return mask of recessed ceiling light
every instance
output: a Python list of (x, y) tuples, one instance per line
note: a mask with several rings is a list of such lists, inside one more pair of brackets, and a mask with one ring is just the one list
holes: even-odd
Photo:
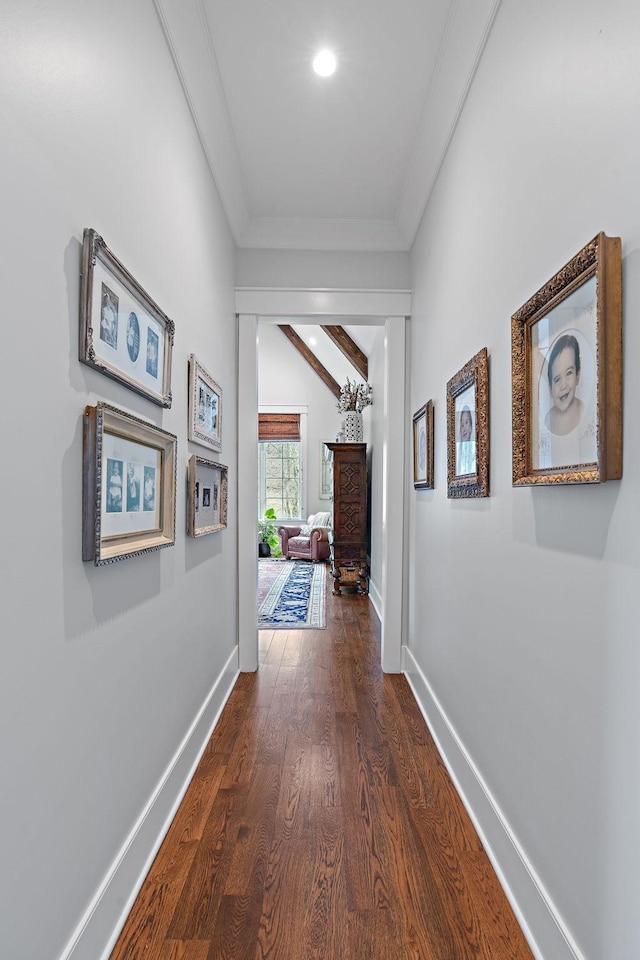
[(315, 337), (311, 336), (310, 335), (308, 341), (311, 346), (315, 346), (317, 343), (317, 341)]
[(322, 49), (315, 57), (312, 63), (313, 69), (318, 76), (325, 77), (329, 77), (336, 71), (337, 65), (337, 61), (335, 55), (329, 49)]

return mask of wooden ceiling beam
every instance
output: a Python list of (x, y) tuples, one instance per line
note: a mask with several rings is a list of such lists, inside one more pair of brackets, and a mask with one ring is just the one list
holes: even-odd
[(341, 325), (328, 325), (322, 327), (322, 329), (354, 367), (366, 382), (368, 380), (368, 358), (344, 329)]
[(340, 386), (307, 345), (293, 329), (290, 325), (279, 325), (280, 329), (287, 338), (311, 367), (338, 400), (340, 396)]

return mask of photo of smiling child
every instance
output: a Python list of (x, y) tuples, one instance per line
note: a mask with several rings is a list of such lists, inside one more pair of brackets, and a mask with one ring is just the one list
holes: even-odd
[(579, 464), (595, 461), (597, 455), (594, 404), (594, 365), (593, 354), (584, 332), (575, 327), (561, 332), (549, 345), (541, 367), (538, 385), (539, 393), (539, 433), (537, 446), (540, 468), (549, 468)]
[(475, 386), (471, 386), (456, 398), (456, 476), (472, 475), (477, 471), (476, 458), (476, 445), (474, 425), (475, 401)]
[(571, 334), (564, 334), (557, 339), (551, 349), (547, 365), (547, 374), (552, 405), (545, 417), (545, 426), (556, 436), (564, 436), (575, 429), (584, 415), (584, 404), (577, 394), (580, 377), (580, 351), (577, 339)]

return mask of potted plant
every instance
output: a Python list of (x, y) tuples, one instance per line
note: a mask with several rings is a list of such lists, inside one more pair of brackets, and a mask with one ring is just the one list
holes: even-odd
[(274, 509), (270, 507), (265, 512), (263, 517), (258, 520), (259, 541), (258, 546), (258, 555), (263, 558), (271, 556), (271, 550), (278, 550), (280, 545), (276, 525), (277, 517)]

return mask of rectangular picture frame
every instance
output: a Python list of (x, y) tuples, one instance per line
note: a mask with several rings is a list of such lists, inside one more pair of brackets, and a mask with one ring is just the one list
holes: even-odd
[(177, 437), (110, 404), (100, 402), (85, 408), (83, 424), (83, 496), (82, 559), (100, 566), (174, 545), (175, 541), (176, 479)]
[(331, 500), (333, 495), (333, 452), (328, 445), (332, 440), (324, 440), (320, 442), (320, 462), (319, 485), (319, 491), (318, 498), (321, 500)]
[(222, 446), (222, 390), (207, 369), (200, 362), (194, 354), (190, 354), (188, 363), (189, 377), (188, 439), (220, 453)]
[(189, 457), (187, 483), (187, 531), (190, 536), (197, 537), (214, 533), (226, 528), (227, 524), (228, 482), (228, 467), (220, 463), (206, 459), (195, 454)]
[(429, 399), (413, 416), (413, 484), (415, 489), (434, 489), (434, 406), (433, 401)]
[(489, 369), (487, 348), (482, 348), (447, 382), (447, 451), (448, 497), (453, 499), (488, 497), (490, 493), (489, 484)]
[(622, 288), (621, 239), (600, 232), (511, 317), (512, 365), (512, 478), (514, 486), (545, 484), (598, 483), (622, 477)]
[(83, 236), (81, 283), (79, 354), (80, 361), (161, 406), (168, 408), (172, 405), (171, 374), (175, 325), (133, 277), (93, 228), (85, 228)]

